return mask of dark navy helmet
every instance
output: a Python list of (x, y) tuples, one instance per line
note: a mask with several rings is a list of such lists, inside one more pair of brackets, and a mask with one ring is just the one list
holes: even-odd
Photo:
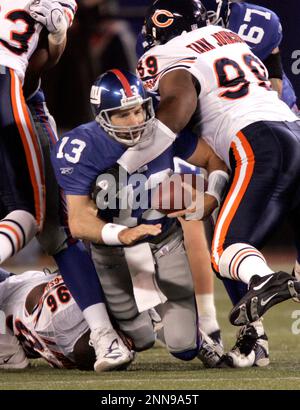
[(200, 28), (208, 24), (208, 20), (207, 13), (205, 8), (200, 0), (156, 0), (148, 10), (146, 14), (144, 27), (145, 37), (150, 45), (150, 38), (151, 40), (151, 46), (159, 44), (164, 44), (173, 38), (183, 33), (184, 31), (189, 32), (198, 28)]
[(230, 1), (228, 0), (201, 0), (204, 5), (207, 11), (208, 17), (211, 24), (215, 25), (219, 25), (225, 27), (229, 26), (228, 25), (228, 21), (230, 9), (229, 8)]
[[(113, 138), (119, 142), (128, 146), (132, 146), (138, 143), (142, 137), (149, 136), (152, 130), (150, 124), (153, 123), (154, 113), (152, 102), (152, 98), (147, 96), (140, 80), (133, 74), (124, 70), (113, 69), (99, 76), (91, 87), (90, 102), (95, 119), (104, 130)], [(144, 117), (144, 122), (138, 125), (129, 126), (113, 125), (111, 121), (111, 117), (116, 111), (132, 109), (140, 105), (143, 107)]]

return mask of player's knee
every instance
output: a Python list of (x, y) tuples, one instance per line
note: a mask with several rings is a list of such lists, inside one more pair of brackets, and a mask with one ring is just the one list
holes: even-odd
[(178, 353), (191, 351), (198, 348), (199, 341), (197, 323), (197, 317), (195, 309), (195, 302), (193, 297), (189, 300), (171, 303), (169, 307), (166, 311), (163, 317), (164, 331), (164, 338), (168, 351), (172, 353)]
[(197, 339), (195, 339), (193, 335), (189, 337), (185, 334), (179, 331), (178, 334), (173, 336), (172, 340), (166, 341), (168, 351), (174, 356), (183, 360), (192, 360), (196, 355), (198, 351), (198, 346)]
[(155, 341), (155, 335), (153, 327), (152, 321), (148, 313), (149, 312), (141, 312), (138, 316), (131, 320), (118, 321), (120, 328), (126, 335), (132, 339), (134, 346), (134, 350), (139, 351), (147, 350), (153, 346)]

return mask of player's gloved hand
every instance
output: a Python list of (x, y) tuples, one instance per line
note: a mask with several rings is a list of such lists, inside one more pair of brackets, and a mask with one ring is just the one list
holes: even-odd
[(129, 246), (134, 244), (138, 241), (149, 235), (158, 236), (161, 232), (161, 224), (152, 225), (142, 224), (132, 228), (128, 228), (123, 230), (118, 234), (120, 242), (125, 245), (129, 245)]
[(41, 24), (44, 25), (51, 35), (53, 36), (57, 43), (61, 42), (65, 36), (68, 26), (68, 25), (63, 8), (59, 2), (50, 0), (32, 0), (28, 5), (28, 9), (31, 17)]

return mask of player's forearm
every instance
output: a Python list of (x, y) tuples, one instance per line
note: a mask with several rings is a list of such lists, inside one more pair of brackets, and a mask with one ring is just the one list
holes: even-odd
[(80, 216), (76, 217), (69, 217), (69, 226), (71, 233), (74, 238), (79, 239), (90, 241), (94, 243), (103, 243), (102, 240), (101, 233), (102, 229), (105, 224), (105, 222), (101, 220), (96, 216), (96, 212), (94, 212), (90, 209), (85, 211), (85, 213)]
[(56, 38), (53, 34), (49, 34), (48, 39), (49, 59), (47, 63), (47, 69), (51, 68), (51, 67), (56, 65), (56, 64), (60, 59), (64, 51), (66, 44), (67, 39), (66, 34), (60, 38)]
[(66, 195), (68, 210), (68, 218), (69, 228), (73, 237), (79, 239), (95, 242), (93, 243), (101, 243), (101, 230), (106, 223), (97, 217), (97, 209), (93, 201), (86, 195)]
[(217, 155), (213, 153), (213, 155), (209, 156), (205, 167), (208, 173), (208, 175), (215, 171), (219, 170), (228, 173), (228, 170), (226, 165)]
[(201, 136), (198, 140), (197, 146), (192, 154), (187, 160), (187, 162), (200, 168), (205, 168), (209, 174), (215, 170), (219, 170), (227, 172), (227, 167), (225, 163), (218, 157), (210, 146), (206, 142)]
[(282, 94), (282, 80), (277, 78), (270, 78), (270, 80), (273, 90), (277, 91), (279, 97), (281, 98)]
[(30, 60), (27, 68), (23, 87), (23, 91), (26, 99), (31, 95), (39, 88), (41, 75), (46, 68), (48, 63), (49, 54), (47, 48), (43, 48), (35, 51)]

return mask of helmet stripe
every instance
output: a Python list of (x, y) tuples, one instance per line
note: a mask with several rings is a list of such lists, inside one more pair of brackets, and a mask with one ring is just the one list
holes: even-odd
[(132, 97), (133, 95), (133, 93), (130, 84), (125, 76), (121, 71), (117, 69), (112, 69), (114, 70), (110, 70), (111, 72), (115, 74), (118, 79), (121, 83), (125, 92), (125, 93), (127, 97)]

